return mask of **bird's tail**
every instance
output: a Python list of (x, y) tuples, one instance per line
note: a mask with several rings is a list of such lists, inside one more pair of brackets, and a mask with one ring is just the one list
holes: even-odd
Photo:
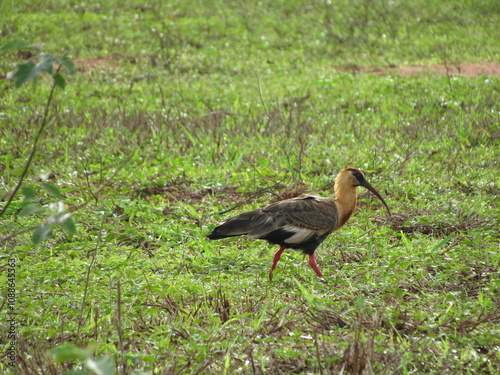
[(234, 224), (234, 222), (227, 221), (216, 228), (211, 233), (207, 235), (207, 238), (214, 240), (238, 236), (245, 235), (249, 232), (246, 229)]
[(211, 233), (206, 236), (208, 239), (212, 240), (216, 240), (231, 237), (238, 236), (240, 235), (228, 235), (216, 233), (214, 229), (214, 232)]
[(259, 238), (259, 234), (269, 232), (268, 224), (266, 226), (266, 217), (261, 215), (255, 214), (259, 212), (257, 210), (248, 212), (229, 219), (224, 222), (213, 230), (207, 237), (212, 240), (215, 240), (230, 237), (248, 235), (254, 238)]

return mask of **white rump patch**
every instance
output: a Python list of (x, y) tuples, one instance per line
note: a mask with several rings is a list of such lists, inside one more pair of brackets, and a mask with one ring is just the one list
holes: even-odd
[(283, 229), (287, 231), (294, 232), (296, 233), (284, 241), (286, 242), (284, 243), (290, 243), (299, 244), (303, 242), (315, 232), (309, 229), (301, 228), (299, 228), (291, 225), (287, 225), (282, 228)]

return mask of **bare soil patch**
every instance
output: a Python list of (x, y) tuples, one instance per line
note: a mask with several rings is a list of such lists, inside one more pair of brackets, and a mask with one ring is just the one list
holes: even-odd
[[(357, 73), (373, 73), (381, 75), (395, 74), (404, 75), (414, 75), (422, 73), (433, 73), (450, 76), (456, 75), (460, 75), (468, 77), (474, 77), (483, 75), (500, 77), (500, 62), (485, 62), (481, 63), (462, 64), (458, 63), (443, 64), (423, 65), (393, 66), (382, 68), (363, 67), (353, 64), (339, 67), (335, 67), (336, 70)], [(82, 59), (77, 58), (73, 60), (78, 70), (82, 72), (87, 72), (96, 68), (115, 68), (118, 64), (117, 58), (110, 56), (103, 56), (94, 58)], [(127, 57), (128, 61), (135, 63), (135, 57)]]
[(85, 59), (81, 59), (77, 58), (73, 60), (75, 64), (76, 69), (81, 72), (88, 72), (96, 68), (113, 68), (117, 66), (117, 62), (115, 58), (108, 56), (109, 57), (98, 57)]
[(485, 63), (447, 65), (414, 66), (403, 66), (390, 69), (394, 71), (398, 74), (407, 75), (417, 74), (423, 72), (431, 72), (446, 75), (460, 75), (470, 77), (485, 75), (500, 76), (500, 64), (495, 62), (491, 62)]
[(500, 75), (500, 63), (494, 62), (487, 62), (483, 63), (463, 64), (437, 64), (424, 66), (422, 65), (396, 66), (392, 66), (385, 68), (377, 68), (363, 67), (352, 65), (335, 68), (340, 71), (350, 71), (356, 73), (373, 73), (381, 75), (395, 74), (404, 75), (414, 75), (422, 73), (432, 73), (449, 76), (460, 75), (468, 77), (473, 77), (485, 75), (499, 77)]

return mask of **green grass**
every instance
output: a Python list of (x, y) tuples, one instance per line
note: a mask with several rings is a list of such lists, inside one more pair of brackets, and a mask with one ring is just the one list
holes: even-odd
[[(120, 373), (182, 374), (375, 373), (498, 373), (500, 369), (500, 264), (499, 233), (500, 176), (499, 77), (356, 73), (356, 67), (387, 68), (394, 65), (465, 64), (500, 60), (498, 2), (355, 1), (309, 2), (294, 1), (228, 2), (66, 2), (54, 1), (3, 3), (0, 45), (16, 37), (44, 45), (43, 50), (74, 58), (78, 71), (64, 91), (56, 91), (49, 122), (23, 186), (34, 190), (33, 198), (19, 193), (0, 220), (0, 269), (7, 270), (8, 259), (16, 259), (16, 301), (18, 373), (54, 373), (82, 369), (85, 356), (109, 358)], [(331, 197), (335, 173), (348, 166), (363, 168), (369, 180), (384, 196), (395, 215), (390, 220), (375, 197), (361, 190), (358, 210), (345, 228), (325, 241), (316, 254), (328, 284), (322, 284), (299, 252), (285, 251), (272, 283), (266, 278), (275, 248), (261, 242), (233, 239), (209, 242), (204, 237), (221, 219), (304, 191)], [(48, 78), (17, 89), (7, 80), (0, 87), (0, 197), (5, 201), (17, 182), (28, 157), (51, 88)], [(60, 200), (42, 186), (47, 178), (62, 192), (64, 202), (79, 230), (73, 237), (57, 227), (52, 238), (35, 247), (29, 229), (52, 216), (49, 204)], [(3, 353), (8, 351), (7, 271), (0, 276), (3, 299), (0, 310)], [(3, 52), (0, 65), (3, 76), (25, 60), (14, 52)], [(28, 216), (19, 215), (28, 202), (39, 202), (43, 210)], [(66, 343), (87, 350), (85, 354), (65, 355)], [(1, 372), (14, 373), (5, 360), (0, 363)]]

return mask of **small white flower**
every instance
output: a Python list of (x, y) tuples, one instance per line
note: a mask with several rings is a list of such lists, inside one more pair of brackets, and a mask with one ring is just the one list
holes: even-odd
[(71, 215), (71, 213), (66, 213), (62, 215), (61, 215), (58, 220), (57, 220), (59, 224), (61, 224), (65, 222)]
[(64, 212), (64, 203), (61, 201), (53, 203), (51, 203), (49, 205), (49, 209), (56, 212), (56, 213), (60, 213)]

